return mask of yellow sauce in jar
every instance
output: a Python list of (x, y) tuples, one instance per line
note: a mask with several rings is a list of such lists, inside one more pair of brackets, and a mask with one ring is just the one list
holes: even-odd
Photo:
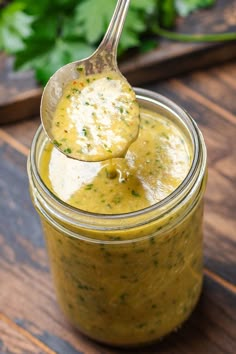
[[(199, 199), (196, 203), (193, 195), (186, 205), (180, 205), (162, 217), (150, 223), (144, 224), (140, 214), (140, 226), (124, 229), (122, 220), (117, 221), (121, 227), (114, 231), (106, 228), (106, 220), (104, 220), (104, 231), (72, 227), (66, 223), (59, 229), (44, 217), (41, 218), (46, 239), (59, 304), (70, 321), (83, 332), (92, 338), (105, 343), (124, 346), (148, 343), (162, 337), (180, 325), (191, 313), (199, 297), (202, 284), (202, 213), (203, 209), (202, 198), (203, 184), (199, 193)], [(169, 119), (151, 111), (141, 109), (141, 121), (139, 137), (130, 147), (124, 159), (112, 159), (116, 173), (111, 177), (108, 162), (87, 162), (75, 161), (66, 157), (49, 143), (45, 146), (40, 158), (40, 174), (44, 182), (55, 196), (70, 206), (93, 213), (113, 215), (136, 211), (151, 206), (167, 197), (183, 182), (191, 166), (193, 152), (184, 133)], [(77, 236), (71, 237), (66, 230), (74, 232)]]
[[(60, 199), (74, 207), (91, 212), (107, 214), (115, 214), (131, 212), (150, 206), (165, 198), (179, 186), (186, 176), (190, 168), (192, 160), (192, 152), (184, 135), (175, 124), (158, 114), (142, 109), (141, 114), (141, 120), (139, 137), (130, 147), (125, 158), (116, 158), (111, 161), (95, 162), (86, 162), (69, 159), (50, 144), (44, 151), (41, 162), (41, 174), (49, 189), (53, 191)], [(117, 171), (111, 179), (109, 172), (113, 170)]]

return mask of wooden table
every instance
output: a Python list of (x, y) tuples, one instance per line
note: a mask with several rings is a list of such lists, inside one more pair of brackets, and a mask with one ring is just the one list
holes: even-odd
[(30, 353), (45, 354), (116, 354), (120, 353), (199, 354), (236, 354), (236, 196), (236, 117), (236, 63), (232, 63), (187, 75), (164, 82), (152, 84), (148, 87), (167, 96), (186, 108), (198, 123), (204, 135), (208, 147), (209, 179), (206, 196), (205, 221), (205, 277), (203, 293), (196, 310), (181, 330), (152, 347), (125, 351), (106, 347), (95, 343), (74, 331), (64, 318), (57, 305), (49, 272), (47, 256), (38, 217), (32, 206), (28, 191), (28, 185), (26, 169), (26, 161), (32, 137), (39, 124), (38, 118), (0, 127), (0, 300), (0, 354), (26, 354)]

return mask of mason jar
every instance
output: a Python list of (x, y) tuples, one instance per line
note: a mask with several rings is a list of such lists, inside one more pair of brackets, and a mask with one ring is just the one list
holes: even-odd
[(206, 184), (206, 148), (202, 135), (194, 121), (182, 108), (163, 96), (143, 89), (135, 89), (137, 98), (141, 107), (158, 113), (177, 124), (184, 134), (193, 151), (192, 165), (186, 177), (176, 190), (160, 202), (141, 210), (124, 214), (106, 215), (87, 212), (68, 205), (57, 197), (47, 188), (40, 175), (40, 158), (49, 140), (40, 126), (33, 140), (28, 162), (28, 172), (31, 196), (34, 205), (40, 216), (47, 247), (52, 275), (58, 302), (67, 319), (84, 334), (100, 342), (117, 346), (131, 346), (147, 344), (161, 338), (179, 327), (191, 314), (200, 296), (203, 277), (202, 231), (203, 211), (203, 200)]

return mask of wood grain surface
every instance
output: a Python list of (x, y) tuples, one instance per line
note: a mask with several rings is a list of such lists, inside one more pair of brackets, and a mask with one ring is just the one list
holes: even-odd
[(28, 191), (28, 185), (26, 169), (26, 160), (32, 138), (39, 124), (39, 118), (2, 126), (0, 130), (0, 299), (0, 354), (11, 354), (45, 353), (54, 354), (119, 354), (123, 353), (162, 354), (235, 354), (236, 350), (236, 217), (236, 169), (235, 165), (236, 151), (236, 101), (235, 97), (236, 85), (234, 78), (236, 74), (236, 62), (221, 65), (204, 71), (200, 71), (160, 83), (155, 83), (144, 86), (167, 96), (185, 108), (194, 118), (204, 134), (208, 150), (209, 179), (206, 196), (204, 248), (205, 260), (205, 271), (204, 288), (199, 304), (191, 317), (178, 332), (171, 335), (162, 342), (149, 347), (131, 350), (123, 350), (102, 346), (91, 341), (73, 329), (63, 317), (56, 302), (48, 265), (48, 261), (38, 217), (32, 206)]
[[(158, 47), (150, 52), (141, 54), (130, 54), (120, 62), (120, 68), (132, 85), (138, 85), (156, 80), (165, 79), (181, 73), (219, 63), (236, 57), (236, 42), (214, 43), (186, 43), (174, 42), (166, 40), (160, 40)], [(35, 80), (32, 72), (14, 72), (13, 67), (13, 58), (9, 58), (0, 53), (0, 123), (6, 123), (33, 116), (39, 114), (39, 104), (42, 91)], [(184, 19), (183, 18), (178, 20), (176, 31), (180, 33), (219, 33), (236, 31), (236, 0), (217, 0), (215, 6), (209, 10), (202, 10), (194, 13)]]

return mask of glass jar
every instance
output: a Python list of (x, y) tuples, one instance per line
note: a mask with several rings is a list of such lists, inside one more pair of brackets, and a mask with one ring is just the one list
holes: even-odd
[(191, 117), (181, 108), (165, 97), (143, 89), (136, 89), (137, 98), (141, 107), (157, 112), (173, 121), (181, 128), (193, 149), (193, 161), (189, 173), (179, 187), (165, 199), (145, 209), (126, 214), (106, 215), (86, 212), (70, 206), (59, 199), (46, 187), (39, 174), (40, 156), (48, 140), (41, 126), (37, 132), (32, 143), (31, 151), (28, 161), (28, 171), (31, 195), (35, 208), (39, 213), (46, 241), (58, 302), (65, 315), (73, 325), (86, 335), (98, 341), (117, 346), (130, 346), (149, 343), (161, 338), (180, 326), (189, 316), (195, 307), (201, 292), (203, 275), (202, 264), (202, 233), (203, 199), (206, 183), (206, 149), (202, 135)]

